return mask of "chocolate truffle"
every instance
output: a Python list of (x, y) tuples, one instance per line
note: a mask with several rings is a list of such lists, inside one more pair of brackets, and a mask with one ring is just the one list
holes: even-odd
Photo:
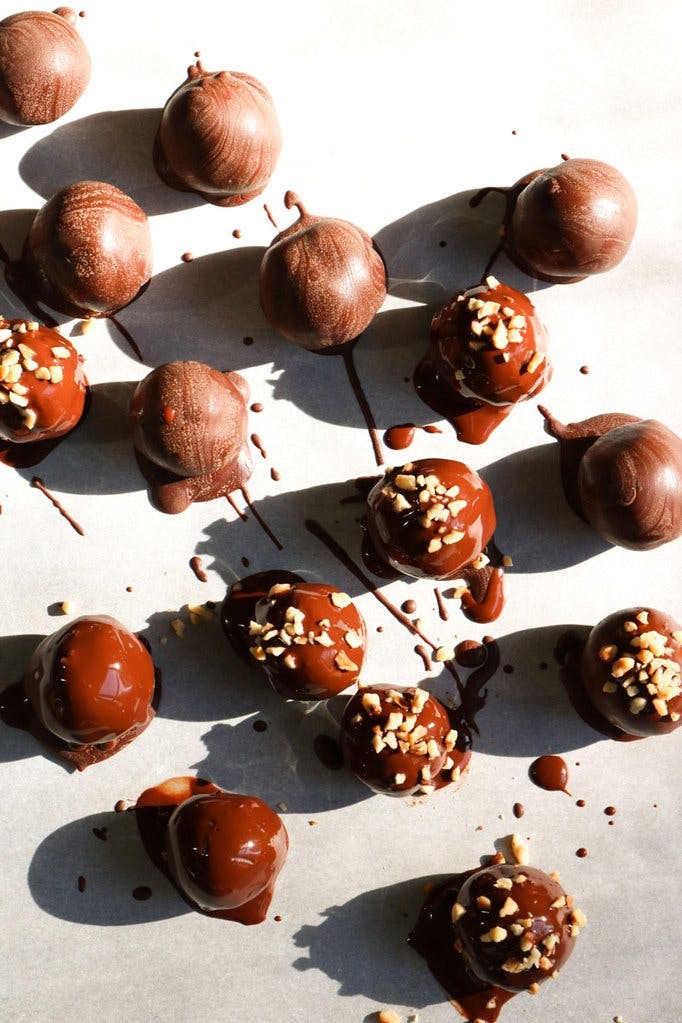
[(434, 316), (431, 326), (431, 343), (427, 353), (415, 372), (415, 386), (423, 400), (452, 423), (460, 440), (475, 444), (482, 443), (519, 402), (537, 395), (551, 378), (551, 368), (547, 359), (546, 333), (528, 296), (488, 276), (485, 284), (470, 288), (456, 296)]
[(36, 214), (28, 234), (20, 262), (8, 266), (8, 279), (11, 285), (64, 314), (75, 317), (106, 317), (132, 302), (147, 285), (152, 274), (152, 253), (150, 229), (146, 215), (132, 199), (113, 185), (102, 182), (86, 181), (73, 184), (56, 193)]
[(470, 973), (484, 984), (514, 992), (531, 989), (558, 973), (571, 954), (576, 936), (586, 921), (582, 912), (571, 908), (572, 902), (558, 882), (543, 872), (531, 867), (499, 864), (476, 871), (462, 884), (452, 909), (452, 917), (455, 948), (462, 956)]
[(528, 174), (510, 190), (504, 240), (505, 251), (515, 264), (532, 277), (553, 283), (573, 283), (591, 275), (607, 271), (619, 264), (627, 252), (633, 237), (637, 220), (637, 201), (631, 186), (619, 171), (607, 164), (592, 159), (568, 159), (557, 166)]
[(260, 299), (263, 312), (272, 326), (293, 343), (314, 352), (324, 352), (357, 338), (369, 325), (386, 297), (386, 272), (383, 260), (370, 237), (364, 231), (347, 221), (309, 214), (298, 197), (290, 190), (283, 199), (287, 208), (298, 207), (299, 219), (275, 237), (263, 259), (260, 271)]
[(207, 202), (224, 207), (240, 205), (254, 198), (264, 190), (274, 170), (281, 148), (281, 132), (271, 96), (260, 81), (242, 72), (208, 72), (198, 63), (188, 68), (188, 77), (168, 99), (163, 112), (154, 147), (154, 162), (158, 175), (172, 188), (196, 193)]
[(113, 618), (106, 616), (88, 616), (77, 619), (42, 641), (35, 650), (25, 672), (23, 686), (37, 720), (56, 741), (56, 751), (70, 759), (81, 769), (116, 752), (136, 737), (148, 726), (154, 715), (152, 706), (155, 684), (154, 664), (147, 649), (141, 641)]
[(80, 36), (66, 15), (67, 8), (60, 8), (58, 13), (31, 11), (13, 15), (0, 22), (0, 120), (17, 125), (35, 125), (54, 122), (72, 108), (84, 91), (90, 79), (91, 63), (89, 54)]
[(155, 503), (165, 513), (181, 513), (192, 501), (203, 501), (226, 495), (243, 487), (253, 470), (247, 444), (247, 406), (250, 388), (238, 373), (218, 371), (202, 363), (188, 361), (163, 364), (154, 370), (138, 384), (131, 401), (130, 413), (134, 443), (140, 467), (151, 487)]
[(347, 766), (359, 779), (376, 792), (396, 796), (428, 795), (436, 789), (458, 780), (469, 759), (469, 754), (456, 748), (458, 736), (443, 705), (425, 690), (418, 688), (399, 689), (386, 685), (372, 685), (360, 689), (350, 700), (344, 712), (341, 727), (341, 744)]
[(332, 697), (358, 681), (362, 666), (367, 637), (364, 619), (348, 595), (332, 586), (306, 582), (279, 582), (271, 587), (268, 593), (255, 604), (253, 618), (249, 624), (249, 649), (252, 659), (262, 665), (275, 691), (285, 698), (299, 700), (317, 700)]
[(618, 611), (608, 616), (592, 629), (583, 648), (579, 664), (579, 670), (587, 696), (601, 716), (626, 735), (647, 736), (671, 732), (682, 724), (682, 628), (666, 613), (650, 608), (637, 607)]
[(496, 521), (491, 491), (479, 475), (461, 462), (432, 458), (408, 463), (402, 467), (389, 469), (368, 495), (367, 532), (378, 557), (397, 572), (417, 578), (450, 579), (460, 577), (465, 569), (482, 567), (487, 561), (482, 551), (493, 535)]
[(12, 444), (29, 445), (36, 442), (57, 440), (74, 428), (83, 416), (87, 390), (87, 382), (82, 365), (82, 359), (70, 341), (55, 330), (27, 320), (6, 320), (0, 316), (0, 438)]
[(569, 505), (609, 543), (637, 550), (649, 550), (682, 536), (682, 440), (661, 423), (618, 413), (600, 415), (581, 422), (565, 425), (559, 422), (545, 409), (541, 407), (548, 432), (560, 442), (562, 481)]
[(135, 808), (139, 828), (146, 848), (156, 865), (166, 874), (189, 904), (199, 912), (248, 925), (261, 923), (265, 919), (274, 891), (274, 885), (286, 859), (289, 841), (287, 831), (280, 817), (261, 799), (227, 792), (209, 782), (188, 777), (171, 779), (141, 793)]

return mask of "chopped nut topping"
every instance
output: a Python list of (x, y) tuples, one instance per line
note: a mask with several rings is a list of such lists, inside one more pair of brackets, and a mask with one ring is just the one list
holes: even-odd
[(494, 887), (500, 889), (511, 890), (512, 886), (512, 882), (511, 878), (505, 877), (501, 877), (495, 882)]
[(506, 929), (498, 926), (496, 926), (480, 936), (480, 941), (483, 943), (499, 943), (507, 939), (508, 933)]
[(361, 701), (364, 709), (371, 714), (377, 714), (381, 712), (381, 699), (379, 695), (375, 693), (363, 693)]
[(511, 916), (519, 910), (519, 906), (511, 897), (507, 897), (503, 905), (499, 911), (499, 917)]
[(333, 605), (340, 609), (343, 609), (352, 603), (350, 596), (346, 593), (341, 591), (335, 591), (330, 593), (330, 598)]
[(185, 627), (184, 623), (181, 619), (177, 618), (170, 621), (170, 626), (173, 631), (178, 637), (182, 637), (184, 635)]
[(527, 373), (534, 373), (542, 364), (545, 360), (545, 354), (536, 350), (526, 367)]
[(269, 600), (276, 596), (289, 591), (293, 588), (289, 583), (279, 583), (272, 586), (268, 592), (267, 599)]
[(434, 659), (439, 662), (451, 661), (455, 655), (454, 648), (447, 646), (439, 646), (434, 654)]
[(482, 895), (477, 897), (476, 901), (479, 908), (486, 909), (490, 909), (491, 905), (491, 900), (487, 897)]
[(406, 773), (396, 773), (394, 777), (394, 783), (397, 785), (403, 785), (406, 781)]
[[(523, 865), (528, 864), (528, 849), (518, 834), (513, 834), (510, 841), (511, 851), (517, 863)], [(518, 875), (516, 879), (517, 883), (520, 883)]]
[(359, 671), (358, 665), (347, 656), (343, 650), (340, 650), (336, 655), (334, 659), (334, 663), (339, 670), (352, 672)]

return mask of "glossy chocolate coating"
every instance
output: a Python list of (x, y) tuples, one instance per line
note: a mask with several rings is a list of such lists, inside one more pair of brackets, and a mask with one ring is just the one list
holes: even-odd
[(547, 421), (547, 430), (561, 443), (561, 463), (562, 481), (568, 502), (607, 542), (637, 550), (649, 550), (682, 536), (682, 440), (661, 423), (616, 413), (599, 416), (574, 424), (562, 425), (545, 410), (541, 410)]
[(152, 487), (155, 502), (162, 511), (173, 513), (181, 512), (194, 500), (207, 500), (228, 494), (242, 487), (251, 475), (251, 460), (247, 445), (247, 407), (249, 391), (246, 381), (237, 373), (223, 373), (202, 363), (186, 361), (164, 364), (153, 371), (138, 384), (131, 401), (130, 413), (134, 443), (141, 469)]
[(580, 673), (587, 696), (601, 716), (627, 735), (648, 736), (671, 732), (682, 724), (682, 689), (680, 675), (682, 668), (682, 627), (665, 613), (651, 608), (636, 607), (618, 611), (608, 616), (592, 629), (582, 651), (579, 664)]
[(261, 799), (226, 792), (210, 782), (190, 777), (170, 778), (141, 794), (135, 806), (136, 816), (145, 847), (153, 861), (169, 878), (192, 907), (205, 914), (250, 925), (260, 923), (264, 920), (273, 896), (275, 882), (285, 862), (288, 850), (288, 834), (280, 817)]
[(289, 584), (280, 582), (258, 601), (250, 628), (250, 653), (253, 660), (262, 665), (275, 691), (285, 698), (300, 700), (317, 700), (332, 697), (358, 681), (364, 657), (367, 635), (364, 619), (347, 594), (330, 585), (304, 582)]
[(420, 689), (397, 689), (388, 685), (372, 685), (361, 689), (351, 698), (344, 712), (341, 727), (341, 746), (348, 767), (358, 778), (376, 792), (396, 796), (426, 794), (458, 778), (461, 755), (455, 748), (457, 733), (452, 727), (447, 711), (435, 697)]
[[(368, 495), (367, 529), (368, 534), (380, 559), (400, 573), (417, 578), (450, 579), (459, 577), (464, 569), (474, 564), (493, 534), (496, 521), (491, 491), (479, 475), (462, 463), (445, 459), (431, 458), (408, 463), (403, 467), (390, 469)], [(435, 515), (427, 522), (428, 515)]]
[(284, 201), (287, 208), (298, 207), (300, 218), (275, 238), (266, 252), (260, 268), (260, 298), (262, 309), (270, 323), (290, 341), (311, 351), (321, 352), (346, 343), (358, 337), (369, 325), (386, 297), (386, 272), (384, 263), (368, 234), (347, 221), (310, 215), (294, 193), (287, 191)]
[(301, 576), (284, 570), (269, 570), (255, 573), (233, 583), (228, 589), (221, 608), (221, 624), (224, 632), (237, 653), (249, 664), (253, 664), (253, 659), (249, 649), (253, 644), (249, 628), (250, 624), (255, 618), (257, 604), (262, 598), (266, 598), (272, 587), (278, 584), (291, 584), (303, 581)]
[[(34, 321), (16, 320), (6, 321), (0, 317), (0, 367), (0, 433), (0, 438), (13, 444), (27, 444), (58, 439), (74, 428), (83, 416), (87, 391), (87, 381), (82, 364), (82, 358), (69, 340), (53, 329), (39, 325)], [(22, 404), (14, 404), (18, 398)]]
[[(579, 929), (582, 913), (576, 916), (567, 903), (568, 899), (560, 884), (545, 873), (532, 867), (501, 864), (478, 870), (466, 880), (459, 891), (453, 912), (453, 928), (456, 944), (470, 972), (481, 982), (514, 992), (528, 989), (531, 985), (544, 982), (561, 969), (573, 950), (575, 935)], [(465, 910), (457, 919), (458, 907)], [(520, 930), (518, 936), (511, 928)]]
[(148, 283), (152, 272), (151, 233), (146, 215), (132, 199), (113, 185), (104, 182), (84, 181), (70, 185), (58, 192), (36, 213), (24, 246), (21, 262), (10, 269), (21, 283), (37, 299), (67, 315), (81, 317), (104, 317), (129, 304)]
[(511, 201), (506, 223), (505, 248), (511, 260), (532, 277), (555, 283), (571, 283), (614, 268), (625, 256), (633, 237), (637, 220), (637, 201), (631, 186), (619, 171), (607, 164), (592, 159), (569, 159), (555, 167), (530, 174), (510, 190)]
[(83, 93), (90, 79), (91, 63), (89, 54), (79, 34), (65, 15), (40, 11), (30, 11), (6, 17), (0, 24), (0, 120), (17, 125), (35, 125), (53, 122), (70, 110)]
[(169, 186), (179, 190), (195, 192), (208, 202), (225, 207), (243, 204), (263, 192), (273, 172), (281, 149), (281, 133), (271, 96), (260, 81), (244, 73), (226, 71), (208, 72), (198, 63), (188, 68), (188, 78), (171, 96), (165, 106), (154, 145), (154, 162), (158, 174)]
[(105, 616), (89, 616), (76, 619), (40, 643), (29, 661), (24, 677), (24, 688), (39, 721), (50, 733), (66, 743), (82, 746), (96, 744), (123, 744), (144, 730), (153, 717), (152, 701), (155, 683), (154, 665), (146, 648), (137, 637), (112, 618)]
[(546, 333), (533, 305), (526, 295), (490, 277), (485, 284), (470, 288), (456, 296), (434, 316), (431, 326), (431, 343), (427, 353), (415, 372), (415, 386), (423, 400), (452, 423), (459, 439), (469, 443), (482, 443), (509, 413), (515, 404), (538, 394), (551, 377), (551, 367), (546, 357), (547, 347)]

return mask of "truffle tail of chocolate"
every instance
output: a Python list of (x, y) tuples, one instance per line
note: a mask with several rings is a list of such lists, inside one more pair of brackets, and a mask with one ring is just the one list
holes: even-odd
[(497, 619), (503, 610), (505, 602), (504, 585), (504, 568), (487, 566), (478, 570), (470, 570), (467, 574), (470, 589), (465, 590), (461, 598), (463, 612), (469, 620), (482, 624), (488, 623)]

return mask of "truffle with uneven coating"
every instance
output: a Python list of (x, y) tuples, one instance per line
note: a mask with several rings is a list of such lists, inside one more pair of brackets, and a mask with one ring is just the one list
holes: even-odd
[(223, 373), (197, 361), (166, 363), (154, 370), (138, 384), (131, 401), (130, 414), (134, 443), (140, 467), (151, 487), (156, 506), (166, 513), (180, 513), (193, 501), (203, 501), (226, 495), (243, 487), (251, 474), (252, 464), (247, 445), (247, 404), (250, 389), (242, 376), (232, 372)]
[(37, 720), (57, 742), (57, 753), (63, 743), (74, 755), (70, 758), (81, 769), (116, 752), (142, 732), (155, 716), (152, 704), (155, 686), (155, 671), (151, 656), (142, 641), (113, 618), (106, 616), (82, 616), (41, 641), (33, 654), (24, 674), (23, 686)]
[(68, 8), (60, 8), (58, 12), (30, 11), (9, 16), (0, 23), (0, 120), (22, 126), (45, 124), (55, 121), (71, 109), (83, 93), (90, 79), (91, 59), (83, 41), (67, 16)]
[(551, 369), (547, 356), (546, 332), (529, 297), (489, 276), (484, 284), (467, 289), (456, 296), (433, 317), (429, 350), (415, 371), (415, 386), (421, 398), (453, 424), (459, 440), (475, 444), (482, 443), (512, 410), (515, 404), (537, 395), (551, 378)]
[(387, 279), (383, 260), (369, 235), (346, 220), (311, 215), (293, 192), (287, 192), (284, 201), (287, 208), (297, 206), (300, 218), (277, 236), (264, 255), (260, 270), (260, 299), (263, 312), (272, 326), (293, 343), (314, 352), (328, 352), (357, 338), (370, 324), (386, 297)]
[(504, 246), (509, 257), (517, 266), (532, 277), (552, 283), (574, 283), (590, 275), (611, 270), (620, 263), (629, 249), (637, 223), (637, 201), (632, 187), (622, 174), (611, 166), (596, 159), (567, 159), (555, 167), (528, 174), (509, 190)]
[(362, 687), (350, 700), (345, 709), (341, 725), (341, 745), (348, 768), (362, 781), (376, 792), (395, 796), (428, 795), (433, 791), (459, 779), (470, 758), (469, 752), (456, 748), (458, 735), (444, 706), (432, 695), (420, 688), (398, 689), (385, 684)]
[(682, 536), (682, 440), (660, 422), (617, 413), (596, 416), (581, 422), (563, 425), (541, 406), (540, 411), (547, 421), (546, 430), (560, 442), (562, 481), (568, 502), (575, 511), (591, 525), (598, 534), (610, 543), (637, 550), (649, 550)]
[(265, 917), (273, 896), (275, 883), (286, 859), (289, 842), (286, 828), (278, 814), (259, 798), (230, 793), (207, 781), (190, 777), (171, 778), (142, 793), (135, 806), (136, 817), (145, 847), (153, 861), (169, 878), (192, 907), (205, 914), (250, 925), (261, 923)]
[(29, 445), (36, 442), (59, 440), (77, 425), (84, 413), (87, 391), (87, 381), (83, 368), (83, 360), (71, 342), (57, 331), (32, 321), (0, 318), (0, 438), (12, 444)]
[(572, 952), (575, 938), (586, 921), (581, 911), (572, 908), (573, 903), (556, 879), (533, 867), (498, 864), (475, 872), (462, 884), (452, 909), (452, 917), (455, 948), (462, 956), (470, 973), (482, 983), (514, 992), (531, 989), (558, 974)]
[(28, 292), (31, 297), (69, 316), (80, 317), (105, 317), (130, 304), (148, 284), (152, 273), (152, 248), (150, 228), (146, 215), (133, 199), (110, 183), (96, 181), (81, 181), (65, 187), (50, 198), (36, 214), (29, 230), (20, 261), (7, 266), (8, 281), (19, 293)]
[(240, 205), (254, 198), (264, 190), (274, 170), (281, 148), (281, 133), (272, 98), (262, 83), (252, 76), (236, 71), (207, 72), (199, 61), (188, 68), (188, 77), (169, 98), (164, 108), (154, 145), (154, 162), (158, 175), (172, 188), (196, 193), (207, 202), (224, 207)]
[(651, 608), (637, 607), (615, 612), (604, 619), (591, 630), (580, 656), (579, 671), (586, 694), (600, 715), (626, 735), (649, 736), (671, 732), (682, 724), (682, 628), (668, 614)]
[(461, 462), (431, 457), (409, 463), (401, 467), (389, 469), (368, 495), (367, 531), (378, 558), (398, 572), (415, 578), (450, 579), (459, 578), (464, 570), (483, 563), (482, 553), (492, 536), (497, 522), (491, 492), (479, 475)]

